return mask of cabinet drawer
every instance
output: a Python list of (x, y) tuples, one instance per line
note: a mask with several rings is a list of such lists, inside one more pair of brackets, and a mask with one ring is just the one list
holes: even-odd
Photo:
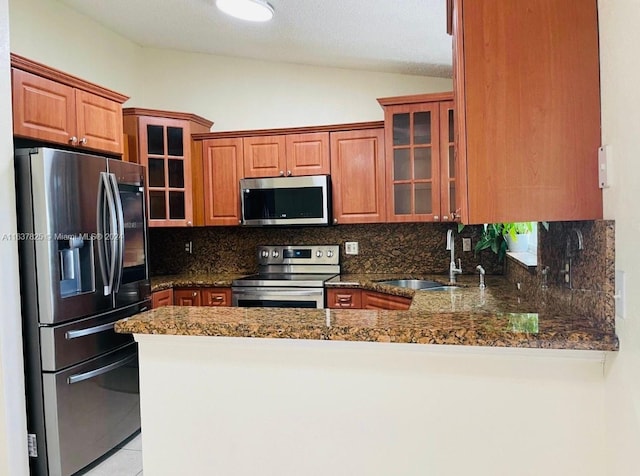
[(405, 310), (409, 309), (412, 300), (408, 298), (370, 291), (362, 291), (362, 309), (369, 309), (394, 310)]
[(204, 306), (231, 306), (231, 288), (206, 288), (201, 290), (201, 304)]
[(357, 289), (327, 289), (326, 298), (328, 308), (342, 308), (361, 309), (361, 290)]
[(173, 305), (174, 299), (173, 289), (165, 289), (167, 290), (157, 291), (152, 294), (152, 307), (154, 309), (159, 307)]

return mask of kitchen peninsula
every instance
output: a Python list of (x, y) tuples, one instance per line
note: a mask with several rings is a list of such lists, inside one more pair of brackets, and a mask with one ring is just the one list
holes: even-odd
[[(604, 421), (596, 411), (590, 419), (579, 417), (600, 405), (598, 393), (586, 391), (602, 379), (604, 360), (618, 347), (615, 335), (598, 329), (580, 318), (558, 315), (541, 301), (526, 301), (503, 277), (489, 275), (485, 291), (478, 288), (475, 276), (463, 276), (457, 289), (441, 292), (416, 292), (409, 311), (176, 307), (163, 307), (117, 323), (117, 331), (134, 333), (140, 349), (141, 399), (145, 472), (159, 476), (188, 471), (192, 474), (365, 475), (470, 474), (480, 467), (492, 471), (473, 474), (505, 474), (526, 460), (528, 474), (600, 474), (587, 455), (597, 453)], [(332, 284), (393, 292), (392, 288), (361, 276)], [(511, 413), (513, 418), (495, 428), (496, 414)], [(546, 431), (553, 421), (553, 435)], [(543, 372), (545, 385), (538, 385)], [(547, 465), (555, 460), (552, 472)]]

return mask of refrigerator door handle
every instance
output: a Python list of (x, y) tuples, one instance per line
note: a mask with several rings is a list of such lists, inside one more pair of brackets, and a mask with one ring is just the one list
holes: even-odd
[[(97, 206), (98, 212), (97, 224), (101, 242), (99, 246), (99, 260), (104, 284), (104, 296), (112, 295), (116, 262), (117, 243), (113, 238), (113, 233), (116, 233), (118, 224), (117, 223), (113, 193), (106, 172), (100, 172), (101, 180), (99, 189)], [(108, 218), (110, 223), (109, 230), (105, 230), (105, 215), (106, 211), (104, 206), (105, 200), (105, 196), (108, 209)], [(107, 256), (107, 243), (109, 243), (111, 248), (109, 256)], [(109, 257), (109, 262), (106, 261)]]
[(109, 323), (84, 329), (79, 330), (67, 331), (65, 334), (65, 339), (69, 340), (86, 336), (99, 333), (107, 330), (114, 329), (115, 322)]
[(115, 207), (117, 226), (116, 236), (117, 238), (117, 246), (116, 265), (114, 271), (114, 277), (113, 292), (118, 292), (121, 285), (124, 262), (124, 228), (123, 207), (120, 192), (115, 174), (109, 173), (115, 203)]
[(70, 376), (66, 379), (68, 384), (73, 384), (96, 377), (109, 372), (125, 365), (129, 362), (137, 358), (137, 353), (134, 353), (118, 361), (112, 363), (103, 367), (90, 371)]

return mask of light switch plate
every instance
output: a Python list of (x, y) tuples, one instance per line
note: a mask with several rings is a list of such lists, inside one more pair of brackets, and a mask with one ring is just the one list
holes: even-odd
[(358, 255), (359, 251), (359, 246), (358, 242), (345, 242), (345, 254), (350, 255)]
[(463, 247), (463, 251), (466, 252), (472, 251), (471, 250), (471, 238), (462, 238)]

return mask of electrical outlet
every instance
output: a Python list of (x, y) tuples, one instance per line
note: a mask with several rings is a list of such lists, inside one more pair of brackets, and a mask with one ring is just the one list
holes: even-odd
[(462, 238), (463, 247), (463, 251), (466, 252), (472, 251), (471, 250), (471, 238)]
[(192, 241), (188, 241), (190, 242), (185, 243), (185, 252), (186, 252), (192, 255), (193, 249)]
[(358, 242), (345, 242), (345, 254), (350, 255), (358, 255), (359, 253), (359, 246)]
[(617, 317), (624, 319), (626, 318), (625, 286), (625, 272), (621, 270), (615, 270), (615, 291), (614, 295), (615, 303), (615, 313)]

